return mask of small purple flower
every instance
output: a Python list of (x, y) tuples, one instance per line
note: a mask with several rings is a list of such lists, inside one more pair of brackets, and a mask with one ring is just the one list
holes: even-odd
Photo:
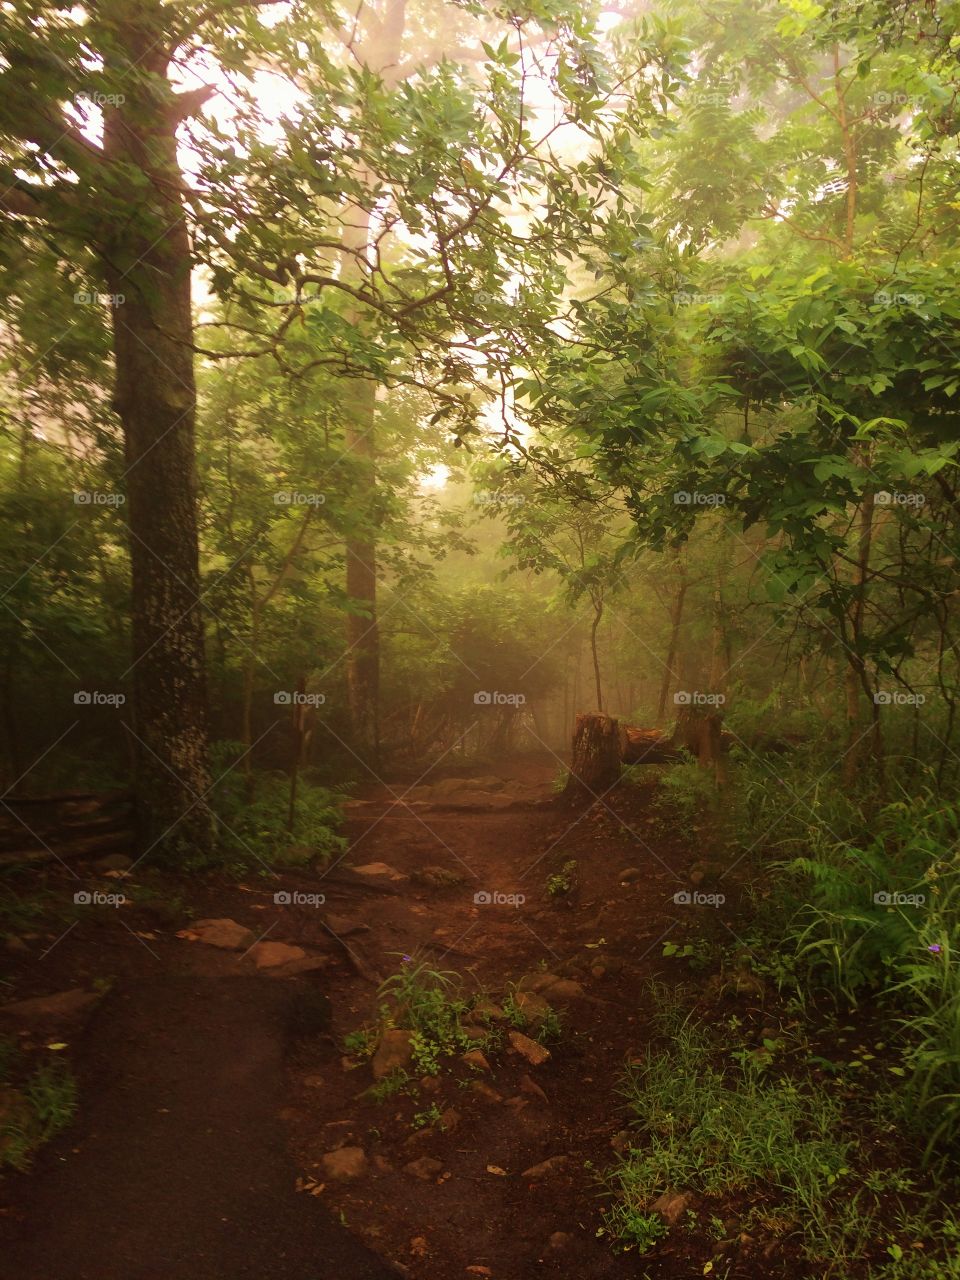
[(940, 944), (934, 943), (929, 945), (927, 949), (932, 953), (939, 954), (942, 949)]
[(412, 956), (407, 954), (403, 954), (401, 958), (401, 964), (410, 964), (412, 961)]

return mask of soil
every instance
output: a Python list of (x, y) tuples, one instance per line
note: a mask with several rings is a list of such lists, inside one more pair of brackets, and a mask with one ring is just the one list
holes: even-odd
[[(459, 798), (436, 784), (457, 771), (435, 772), (405, 801), (408, 784), (369, 787), (350, 808), (347, 854), (330, 869), (235, 881), (178, 879), (137, 868), (130, 880), (97, 878), (88, 866), (47, 872), (51, 895), (121, 885), (133, 904), (91, 909), (65, 931), (24, 932), (30, 952), (11, 955), (10, 1001), (74, 987), (110, 987), (84, 1029), (20, 1029), (27, 1052), (40, 1052), (51, 1035), (68, 1046), (81, 1088), (77, 1122), (38, 1154), (31, 1172), (0, 1179), (0, 1256), (17, 1280), (152, 1280), (156, 1277), (358, 1280), (399, 1274), (422, 1280), (478, 1275), (514, 1280), (535, 1276), (636, 1277), (642, 1264), (597, 1235), (606, 1201), (601, 1175), (616, 1159), (611, 1144), (626, 1124), (616, 1086), (624, 1064), (639, 1059), (650, 1039), (650, 978), (673, 984), (686, 975), (678, 961), (663, 958), (663, 942), (684, 929), (674, 898), (701, 852), (663, 827), (650, 804), (654, 784), (622, 788), (584, 812), (560, 807), (551, 795), (552, 759), (514, 763)], [(534, 1067), (503, 1041), (483, 1067), (455, 1060), (411, 1091), (374, 1100), (370, 1062), (344, 1053), (343, 1037), (376, 1019), (376, 979), (398, 970), (405, 956), (421, 957), (499, 1002), (521, 981), (547, 972), (581, 983), (582, 995), (554, 1003), (563, 1020), (546, 1061)], [(180, 937), (191, 917), (237, 920), (259, 938), (301, 946), (315, 967), (255, 971), (251, 956)], [(649, 1274), (666, 1277), (696, 1275), (686, 1238), (670, 1238)], [(362, 1171), (349, 1181), (330, 1180), (322, 1157), (343, 1147), (363, 1149)], [(383, 862), (404, 878), (369, 885), (345, 869)], [(437, 886), (417, 879), (425, 866), (459, 874), (462, 883)], [(546, 880), (575, 860), (569, 892), (551, 895)], [(325, 903), (275, 904), (277, 891), (325, 896)], [(561, 1155), (541, 1178), (523, 1172)], [(445, 1129), (427, 1122), (447, 1112)]]

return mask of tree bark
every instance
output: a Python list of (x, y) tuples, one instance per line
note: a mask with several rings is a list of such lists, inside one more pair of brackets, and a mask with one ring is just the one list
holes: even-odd
[(154, 0), (129, 5), (120, 1), (109, 11), (105, 66), (108, 76), (125, 77), (125, 101), (104, 111), (104, 150), (110, 205), (118, 215), (108, 220), (102, 252), (112, 304), (115, 365), (114, 406), (123, 425), (132, 576), (133, 730), (137, 743), (136, 778), (138, 832), (142, 847), (196, 855), (212, 848), (213, 817), (203, 797), (209, 788), (207, 713), (196, 506), (197, 490), (194, 443), (196, 400), (192, 347), (191, 250), (181, 199), (173, 92), (162, 91), (168, 83), (164, 7)]
[[(370, 765), (377, 767), (380, 751), (379, 698), (380, 670), (380, 640), (377, 613), (377, 557), (376, 530), (377, 487), (376, 394), (372, 381), (354, 378), (347, 383), (344, 399), (346, 451), (358, 469), (354, 492), (359, 513), (358, 532), (346, 538), (346, 589), (349, 600), (346, 631), (347, 648), (346, 661), (347, 696), (353, 749)], [(369, 9), (364, 18), (373, 24), (359, 51), (359, 60), (388, 85), (397, 82), (406, 15), (406, 0), (389, 0), (379, 9)], [(344, 279), (360, 277), (360, 260), (370, 252), (370, 209), (353, 206), (346, 215), (342, 235), (341, 271)], [(364, 318), (356, 306), (347, 311), (348, 320), (359, 327)], [(373, 188), (373, 174), (359, 173), (362, 185)]]
[(688, 585), (685, 576), (680, 581), (671, 615), (671, 628), (669, 644), (659, 692), (656, 722), (659, 726), (664, 723), (671, 682), (674, 677), (674, 664), (676, 660), (684, 605)]
[(619, 780), (621, 772), (622, 737), (620, 727), (616, 719), (601, 713), (577, 715), (572, 746), (571, 765), (563, 795), (564, 801), (574, 803), (598, 799), (608, 792)]

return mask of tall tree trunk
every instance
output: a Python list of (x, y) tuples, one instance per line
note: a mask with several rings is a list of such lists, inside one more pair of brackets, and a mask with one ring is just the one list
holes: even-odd
[[(373, 382), (356, 378), (348, 383), (344, 397), (346, 450), (355, 465), (357, 475), (354, 496), (358, 512), (358, 532), (346, 538), (346, 587), (348, 598), (346, 671), (348, 703), (353, 749), (369, 764), (378, 764), (380, 748), (379, 703), (380, 641), (377, 613), (376, 476), (376, 392)], [(406, 0), (385, 0), (381, 6), (368, 10), (364, 17), (372, 23), (368, 35), (354, 53), (368, 70), (380, 75), (388, 86), (396, 81), (406, 17)], [(371, 217), (369, 209), (352, 206), (346, 214), (341, 239), (341, 272), (344, 279), (357, 279), (361, 274), (361, 260), (369, 254)], [(358, 307), (348, 309), (347, 320), (359, 327), (365, 318)], [(358, 176), (363, 186), (372, 190), (375, 184), (373, 175), (361, 172)]]
[(594, 616), (590, 635), (591, 651), (597, 703), (597, 711), (604, 712), (601, 672), (598, 653), (597, 634), (604, 610), (603, 596), (595, 597), (593, 601)]
[(155, 0), (117, 1), (105, 18), (111, 29), (106, 72), (118, 78), (136, 66), (136, 75), (126, 75), (125, 101), (105, 110), (104, 154), (108, 164), (111, 205), (130, 208), (130, 217), (109, 219), (103, 253), (112, 306), (115, 367), (114, 405), (124, 430), (132, 579), (133, 729), (137, 743), (136, 793), (139, 834), (146, 848), (158, 846), (168, 853), (204, 853), (213, 845), (213, 819), (203, 798), (209, 786), (207, 713), (196, 506), (197, 494), (194, 441), (196, 402), (192, 344), (191, 249), (180, 196), (181, 178), (177, 158), (174, 95), (156, 87), (167, 84), (164, 7)]
[[(854, 596), (850, 619), (850, 637), (846, 646), (845, 695), (847, 727), (847, 742), (841, 770), (842, 780), (846, 786), (853, 785), (859, 773), (862, 756), (863, 732), (860, 726), (860, 695), (871, 690), (862, 653), (862, 640), (872, 541), (875, 504), (873, 492), (868, 490), (864, 495), (860, 513), (857, 561), (854, 582)], [(873, 734), (873, 746), (878, 776), (881, 780), (884, 770), (882, 739), (877, 707), (875, 703), (872, 716)]]
[(670, 687), (675, 675), (674, 670), (679, 644), (679, 639), (685, 598), (688, 587), (686, 579), (682, 577), (671, 613), (671, 629), (669, 643), (660, 686), (656, 720), (657, 725), (662, 725), (665, 719)]

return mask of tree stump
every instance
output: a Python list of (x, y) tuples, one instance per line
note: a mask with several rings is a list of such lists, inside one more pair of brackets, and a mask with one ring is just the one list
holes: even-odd
[(612, 788), (620, 779), (624, 735), (617, 720), (602, 713), (582, 713), (577, 715), (573, 737), (571, 765), (563, 797), (566, 802), (577, 802), (598, 798)]
[(694, 756), (701, 767), (715, 770), (719, 777), (724, 771), (722, 728), (722, 716), (713, 707), (683, 706), (678, 715), (671, 742), (673, 748), (684, 748)]

